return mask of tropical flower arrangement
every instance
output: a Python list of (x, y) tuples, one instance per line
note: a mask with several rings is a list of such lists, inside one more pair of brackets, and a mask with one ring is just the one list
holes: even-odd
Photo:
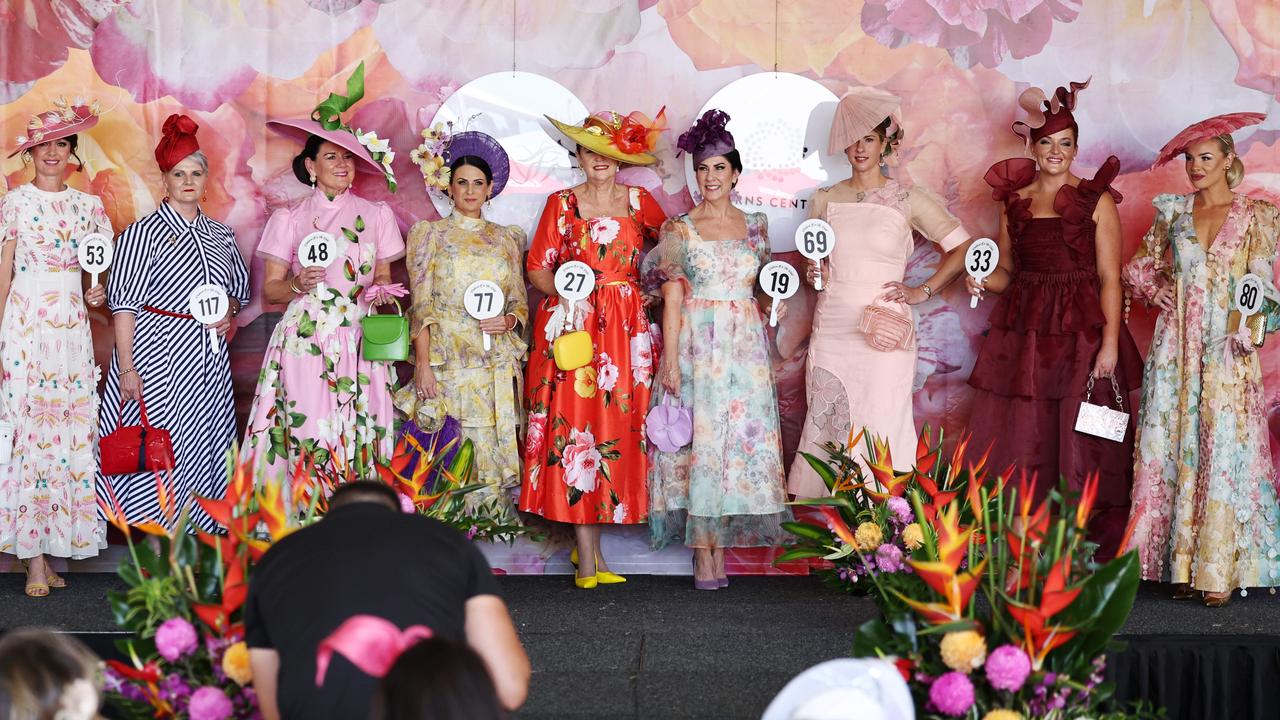
[[(163, 518), (129, 522), (108, 482), (106, 501), (98, 500), (106, 519), (127, 538), (129, 555), (117, 571), (128, 589), (108, 595), (116, 624), (134, 636), (117, 644), (129, 662), (107, 660), (105, 679), (107, 701), (122, 717), (202, 720), (259, 719), (241, 616), (253, 567), (274, 542), (324, 515), (332, 489), (356, 478), (354, 468), (339, 463), (331, 453), (323, 466), (304, 456), (288, 477), (255, 477), (253, 461), (228, 465), (229, 481), (223, 498), (196, 498), (203, 510), (228, 530), (224, 536), (193, 528), (187, 508), (177, 509), (171, 479), (158, 474), (156, 484)], [(402, 437), (390, 462), (376, 464), (377, 476), (398, 492), (403, 509), (433, 517), (471, 534), (515, 536), (524, 530), (469, 515), (464, 497), (479, 486), (471, 484), (473, 451), (469, 439), (456, 446), (424, 447), (408, 435)], [(146, 539), (134, 542), (130, 529), (140, 531)]]
[(942, 451), (942, 436), (935, 439), (927, 428), (921, 434), (911, 470), (897, 472), (886, 442), (874, 437), (865, 441), (868, 476), (854, 455), (862, 434), (842, 446), (829, 445), (827, 460), (804, 454), (832, 492), (831, 496), (796, 502), (816, 508), (823, 524), (793, 523), (787, 528), (800, 538), (778, 561), (822, 557), (834, 564), (828, 578), (841, 587), (869, 586), (883, 616), (861, 626), (854, 641), (854, 656), (888, 658), (898, 667), (913, 693), (919, 717), (983, 720), (1052, 720), (1151, 717), (1148, 709), (1110, 710), (1112, 688), (1103, 681), (1106, 649), (1132, 608), (1139, 580), (1136, 556), (1130, 553), (1102, 562), (1092, 558), (1096, 547), (1086, 539), (1086, 526), (1097, 491), (1098, 476), (1090, 477), (1077, 497), (1059, 488), (1035, 503), (1034, 478), (1011, 485), (1012, 467), (995, 476), (985, 467), (986, 457), (969, 462), (967, 441), (962, 438), (948, 458)]

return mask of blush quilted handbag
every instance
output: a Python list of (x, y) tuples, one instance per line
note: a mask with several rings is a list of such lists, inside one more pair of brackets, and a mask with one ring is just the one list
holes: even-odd
[(875, 349), (886, 352), (901, 349), (909, 349), (914, 341), (914, 324), (911, 316), (877, 301), (864, 309), (858, 328), (866, 337), (869, 344)]
[[(99, 439), (100, 465), (103, 475), (109, 476), (143, 472), (155, 472), (174, 469), (175, 459), (170, 434), (167, 430), (151, 426), (148, 421), (144, 402), (139, 400), (141, 426), (119, 426), (119, 420), (116, 430)], [(120, 407), (122, 417), (124, 403), (122, 399)]]

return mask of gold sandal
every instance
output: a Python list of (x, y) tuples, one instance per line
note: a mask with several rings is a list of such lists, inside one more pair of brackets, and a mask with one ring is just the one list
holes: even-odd
[(50, 586), (46, 579), (46, 583), (35, 583), (30, 580), (30, 564), (28, 560), (21, 560), (28, 577), (24, 590), (26, 596), (34, 598), (42, 598), (49, 596)]

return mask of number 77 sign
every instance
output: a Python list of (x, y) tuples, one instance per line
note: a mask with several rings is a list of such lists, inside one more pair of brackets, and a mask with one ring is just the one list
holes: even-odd
[[(486, 320), (500, 315), (505, 305), (505, 297), (501, 288), (496, 284), (487, 280), (479, 280), (470, 284), (464, 292), (464, 306), (468, 315), (477, 320)], [(482, 332), (484, 349), (487, 353), (491, 348), (491, 340), (489, 334)]]

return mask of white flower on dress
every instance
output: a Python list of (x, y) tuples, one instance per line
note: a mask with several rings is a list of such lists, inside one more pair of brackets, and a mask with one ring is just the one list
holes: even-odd
[(307, 353), (307, 347), (311, 340), (297, 336), (296, 331), (286, 334), (283, 345), (284, 352), (290, 356), (299, 357)]
[(607, 353), (600, 352), (597, 366), (597, 385), (600, 391), (611, 391), (615, 388), (619, 375), (619, 371), (617, 365), (613, 363), (611, 359)]
[(337, 316), (339, 325), (344, 322), (348, 325), (354, 325), (359, 319), (361, 312), (358, 305), (345, 296), (340, 296), (334, 300), (331, 311), (332, 314)]
[(597, 483), (597, 478), (602, 457), (596, 446), (593, 434), (589, 431), (580, 431), (573, 429), (570, 434), (570, 444), (565, 447), (561, 459), (561, 464), (564, 470), (566, 484), (584, 493), (589, 493), (595, 490)]
[(617, 237), (620, 230), (620, 225), (614, 218), (599, 218), (589, 224), (589, 229), (592, 241), (598, 244), (608, 244), (614, 241)]
[(614, 508), (612, 521), (616, 524), (620, 524), (624, 522), (626, 517), (626, 508), (625, 503), (620, 503)]
[(338, 421), (328, 417), (322, 417), (317, 422), (317, 440), (322, 443), (333, 444), (338, 440)]
[(631, 362), (633, 381), (636, 385), (648, 385), (652, 374), (653, 361), (652, 340), (648, 333), (642, 332), (632, 337), (630, 342)]

